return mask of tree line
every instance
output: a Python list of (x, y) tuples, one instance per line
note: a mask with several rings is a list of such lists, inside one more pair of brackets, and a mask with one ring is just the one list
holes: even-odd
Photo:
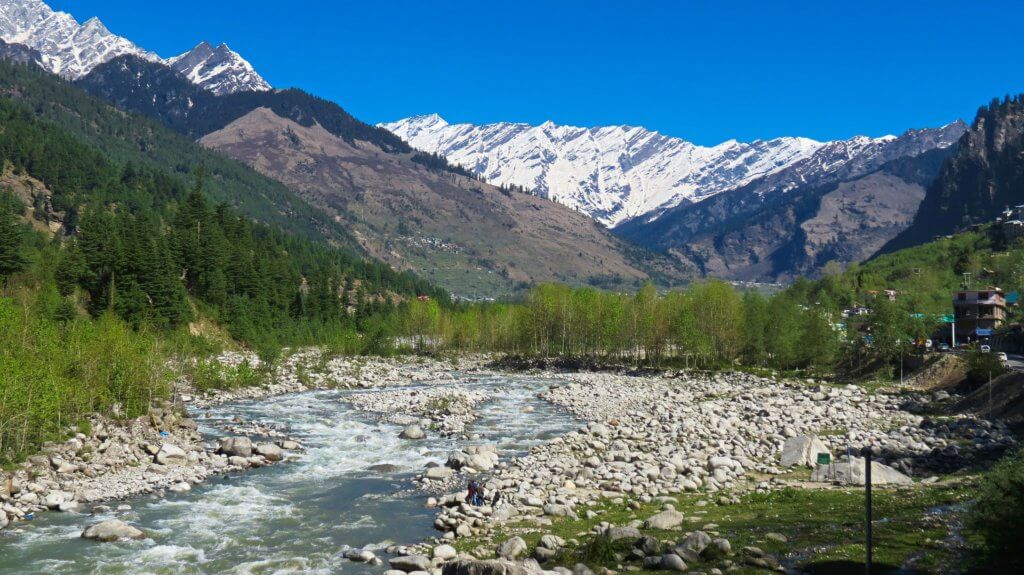
[(863, 319), (844, 318), (837, 298), (842, 290), (842, 283), (833, 278), (815, 282), (804, 281), (770, 296), (755, 290), (740, 291), (728, 283), (714, 280), (695, 283), (687, 288), (660, 293), (650, 282), (634, 294), (608, 292), (588, 287), (574, 288), (556, 284), (539, 285), (521, 303), (460, 305), (447, 308), (432, 301), (410, 301), (400, 309), (402, 341), (421, 351), (498, 352), (531, 357), (576, 357), (653, 366), (712, 368), (743, 366), (821, 372), (891, 369), (913, 348), (914, 342), (930, 334), (936, 324), (883, 297), (870, 300), (874, 312)]

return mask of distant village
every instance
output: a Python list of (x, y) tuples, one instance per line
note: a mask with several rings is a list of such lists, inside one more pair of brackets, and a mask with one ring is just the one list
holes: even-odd
[[(943, 350), (978, 344), (988, 351), (995, 345), (1007, 324), (1009, 308), (1017, 308), (1021, 295), (1016, 291), (1006, 292), (997, 286), (987, 286), (983, 289), (966, 289), (951, 292), (951, 314), (939, 316), (940, 326), (929, 340), (918, 342), (919, 346)], [(971, 231), (988, 233), (1008, 243), (1024, 236), (1024, 204), (1007, 209), (990, 224), (976, 224), (971, 227)], [(851, 321), (871, 315), (872, 309), (867, 305), (859, 305), (842, 311), (845, 323), (836, 325), (837, 329), (845, 330)], [(869, 299), (884, 298), (895, 303), (900, 294), (894, 289), (867, 292)], [(935, 240), (952, 239), (952, 235), (936, 236)], [(1016, 325), (1016, 331), (1021, 331), (1021, 325)], [(865, 338), (870, 340), (870, 334), (865, 333)]]

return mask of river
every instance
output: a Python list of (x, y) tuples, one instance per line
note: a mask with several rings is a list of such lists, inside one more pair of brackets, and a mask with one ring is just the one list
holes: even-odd
[[(381, 573), (385, 568), (350, 563), (342, 557), (345, 548), (385, 547), (392, 543), (416, 543), (432, 535), (433, 510), (423, 507), (424, 494), (411, 492), (412, 478), (429, 462), (443, 463), (448, 453), (463, 443), (433, 436), (419, 442), (399, 439), (400, 426), (378, 422), (373, 416), (354, 409), (343, 399), (356, 391), (317, 391), (220, 406), (196, 415), (202, 432), (211, 440), (224, 434), (220, 424), (235, 416), (285, 427), (306, 449), (299, 460), (212, 479), (187, 493), (140, 497), (129, 501), (132, 511), (100, 515), (49, 512), (19, 526), (18, 532), (0, 532), (0, 573), (37, 574), (158, 574)], [(552, 381), (526, 377), (454, 375), (459, 384), (487, 389), (493, 398), (478, 408), (479, 418), (466, 430), (500, 446), (505, 461), (539, 443), (577, 427), (578, 421), (535, 396)], [(150, 537), (142, 541), (98, 543), (80, 539), (81, 532), (90, 523), (116, 516), (143, 528)]]

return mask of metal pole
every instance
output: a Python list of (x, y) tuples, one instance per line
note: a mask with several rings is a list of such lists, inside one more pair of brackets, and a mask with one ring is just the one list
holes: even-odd
[(865, 461), (865, 493), (866, 497), (865, 501), (866, 507), (866, 554), (865, 575), (871, 575), (872, 561), (872, 491), (872, 464), (871, 459), (872, 455), (870, 447), (865, 447), (862, 451)]

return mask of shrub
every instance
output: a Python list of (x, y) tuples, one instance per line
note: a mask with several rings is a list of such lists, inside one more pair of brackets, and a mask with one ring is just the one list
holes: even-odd
[(988, 560), (1002, 568), (1015, 567), (1024, 567), (1024, 557), (1020, 552), (1024, 547), (1024, 449), (1020, 449), (1005, 457), (991, 469), (983, 479), (979, 488), (977, 500), (969, 516), (968, 524), (983, 540), (983, 552)]
[(990, 377), (995, 378), (1004, 373), (1006, 369), (995, 353), (983, 353), (976, 347), (966, 354), (966, 360), (968, 371), (968, 378), (971, 383), (976, 384), (988, 383)]

